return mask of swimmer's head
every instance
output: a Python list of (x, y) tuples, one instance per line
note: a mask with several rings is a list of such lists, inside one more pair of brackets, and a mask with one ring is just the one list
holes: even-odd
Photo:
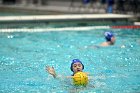
[(82, 71), (84, 69), (84, 65), (82, 63), (79, 59), (73, 59), (71, 65), (70, 70), (71, 68), (72, 73), (73, 71), (74, 73), (73, 64), (80, 63), (82, 66)]
[(111, 38), (115, 36), (114, 35), (112, 32), (109, 31), (104, 33), (105, 38), (107, 41), (111, 41)]

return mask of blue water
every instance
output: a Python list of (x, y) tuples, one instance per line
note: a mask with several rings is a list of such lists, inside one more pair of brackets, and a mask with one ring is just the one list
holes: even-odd
[[(50, 32), (24, 33), (0, 33), (0, 93), (139, 93), (140, 91), (140, 29), (128, 29), (124, 30), (124, 29), (113, 30), (116, 36), (116, 43), (114, 46), (104, 47), (97, 48), (92, 46), (99, 44), (104, 41), (103, 33), (107, 30), (104, 29), (99, 30), (79, 31)], [(77, 58), (81, 60), (85, 66), (84, 72), (89, 72), (92, 77), (89, 81), (88, 87), (76, 87), (72, 84), (72, 80), (64, 78), (65, 76), (69, 76), (73, 73), (70, 70), (71, 59)], [(58, 74), (63, 78), (55, 79), (45, 71), (45, 65), (53, 66), (55, 69), (57, 74)], [(125, 47), (120, 47), (123, 45)]]

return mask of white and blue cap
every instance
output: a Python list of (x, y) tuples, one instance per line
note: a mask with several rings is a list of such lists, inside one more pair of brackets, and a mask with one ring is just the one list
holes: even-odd
[(83, 68), (81, 69), (84, 69), (84, 65), (82, 63), (79, 59), (73, 59), (71, 65), (70, 70), (71, 68), (72, 73), (73, 71), (73, 67), (72, 69), (73, 64), (78, 62), (81, 63)]
[(115, 36), (114, 35), (111, 31), (108, 31), (104, 33), (105, 38), (107, 41), (111, 41), (111, 38)]

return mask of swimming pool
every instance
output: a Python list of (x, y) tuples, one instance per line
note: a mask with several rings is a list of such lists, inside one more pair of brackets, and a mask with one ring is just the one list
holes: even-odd
[[(34, 33), (30, 32), (24, 32), (0, 33), (0, 92), (3, 93), (78, 93), (76, 92), (83, 93), (136, 93), (140, 92), (140, 53), (139, 55), (140, 49), (140, 29), (88, 29), (84, 31), (79, 30), (75, 31), (71, 30), (58, 32), (57, 31), (39, 32)], [(57, 73), (63, 76), (69, 76), (73, 73), (70, 70), (71, 59), (77, 58), (81, 60), (85, 66), (84, 71), (89, 73), (93, 76), (86, 88), (73, 86), (71, 80), (63, 78), (59, 79), (55, 79), (51, 76), (45, 71), (45, 66), (48, 65), (53, 66), (56, 70)], [(117, 42), (114, 46), (98, 48), (90, 47), (87, 46), (97, 45), (104, 41), (103, 33), (108, 30), (112, 30), (115, 34), (117, 38)], [(95, 88), (91, 87), (93, 84)], [(126, 47), (121, 47), (123, 45)]]

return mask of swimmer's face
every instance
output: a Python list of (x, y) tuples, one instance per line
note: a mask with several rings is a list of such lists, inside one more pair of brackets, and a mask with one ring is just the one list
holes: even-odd
[(81, 63), (79, 62), (77, 62), (72, 65), (73, 71), (74, 73), (82, 71), (83, 67)]
[(115, 43), (116, 40), (115, 37), (112, 37), (111, 40), (112, 43)]

